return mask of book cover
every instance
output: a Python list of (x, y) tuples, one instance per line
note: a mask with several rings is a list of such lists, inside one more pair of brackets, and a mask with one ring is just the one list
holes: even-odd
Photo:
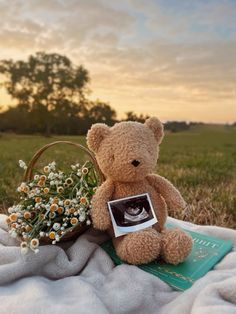
[[(184, 230), (190, 234), (193, 239), (193, 248), (191, 253), (184, 262), (178, 265), (171, 265), (159, 260), (151, 262), (152, 263), (137, 266), (144, 270), (158, 277), (173, 287), (177, 290), (185, 290), (192, 286), (193, 283), (198, 279), (202, 277), (210, 270), (233, 248), (233, 244), (231, 241), (213, 237), (194, 232), (189, 230)], [(118, 265), (123, 263), (116, 254), (111, 240), (110, 240), (100, 245), (110, 256), (116, 265)], [(169, 224), (167, 227), (171, 227)]]

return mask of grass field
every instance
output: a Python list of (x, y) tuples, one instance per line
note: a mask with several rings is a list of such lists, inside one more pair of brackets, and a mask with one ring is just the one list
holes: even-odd
[[(160, 157), (157, 167), (157, 172), (172, 181), (179, 189), (189, 205), (183, 212), (172, 211), (170, 215), (177, 218), (201, 224), (208, 224), (224, 226), (236, 228), (236, 129), (217, 126), (202, 126), (194, 128), (190, 131), (172, 134), (167, 134), (161, 146)], [(6, 211), (7, 207), (16, 200), (16, 186), (21, 181), (22, 175), (22, 171), (18, 166), (18, 160), (21, 159), (28, 163), (34, 152), (45, 144), (57, 140), (70, 140), (79, 142), (85, 145), (85, 138), (76, 136), (72, 137), (56, 137), (46, 138), (39, 136), (30, 136), (2, 135), (0, 138), (0, 208), (2, 212)], [(44, 154), (38, 166), (39, 167), (53, 160), (63, 163), (63, 167), (69, 166), (77, 161), (81, 161), (81, 154), (77, 149), (69, 146), (56, 146)]]

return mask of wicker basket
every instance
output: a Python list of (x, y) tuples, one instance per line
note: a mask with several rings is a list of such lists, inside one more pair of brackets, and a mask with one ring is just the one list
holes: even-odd
[[(45, 151), (50, 148), (56, 145), (61, 144), (65, 144), (74, 146), (83, 151), (89, 158), (94, 165), (96, 172), (98, 176), (98, 184), (100, 185), (104, 180), (104, 176), (99, 167), (95, 158), (94, 154), (88, 149), (82, 145), (78, 143), (76, 143), (69, 141), (55, 141), (44, 146), (35, 153), (32, 158), (26, 170), (23, 178), (24, 182), (27, 182), (31, 180), (33, 176), (33, 170), (38, 160)], [(74, 239), (77, 237), (89, 228), (90, 227), (85, 224), (87, 223), (82, 223), (78, 226), (72, 231), (66, 234), (61, 238), (60, 242)], [(46, 244), (52, 242), (46, 237), (40, 239), (40, 242)]]

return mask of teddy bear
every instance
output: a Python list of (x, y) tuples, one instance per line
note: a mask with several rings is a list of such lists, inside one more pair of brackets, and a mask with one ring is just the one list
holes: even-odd
[[(157, 117), (150, 117), (143, 123), (131, 121), (122, 121), (110, 127), (102, 123), (97, 123), (92, 126), (87, 134), (87, 145), (94, 153), (98, 164), (106, 179), (97, 189), (92, 199), (91, 208), (91, 217), (94, 228), (106, 231), (111, 235), (115, 250), (120, 259), (127, 263), (136, 265), (148, 263), (160, 257), (167, 263), (176, 264), (183, 262), (190, 252), (192, 248), (192, 239), (187, 233), (180, 229), (176, 228), (167, 229), (164, 227), (167, 217), (167, 208), (183, 209), (186, 205), (180, 193), (168, 180), (161, 176), (153, 173), (155, 168), (159, 153), (159, 147), (164, 135), (164, 129), (162, 124)], [(147, 228), (117, 237), (115, 237), (107, 202), (139, 194), (148, 193), (157, 218), (157, 223)]]

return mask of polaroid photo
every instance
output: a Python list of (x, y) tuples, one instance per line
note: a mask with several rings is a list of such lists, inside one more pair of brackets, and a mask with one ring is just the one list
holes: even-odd
[(141, 230), (151, 226), (157, 222), (157, 220), (150, 198), (148, 192), (143, 194), (137, 195), (132, 196), (111, 201), (107, 203), (109, 210), (113, 226), (115, 237), (118, 237), (125, 234)]

